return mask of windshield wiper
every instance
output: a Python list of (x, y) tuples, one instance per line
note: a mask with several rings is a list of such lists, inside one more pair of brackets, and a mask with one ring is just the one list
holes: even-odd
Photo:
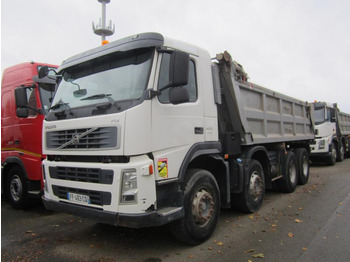
[(116, 107), (117, 105), (116, 101), (111, 97), (111, 94), (95, 94), (97, 95), (93, 95), (85, 98), (79, 99), (82, 100), (90, 100), (101, 99), (105, 98), (108, 99), (109, 104)]
[(68, 104), (70, 103), (66, 103), (61, 100), (59, 100), (56, 104), (50, 107), (49, 110), (54, 109), (60, 108), (62, 106), (67, 106), (65, 107), (69, 108)]
[(110, 98), (111, 94), (95, 94), (97, 95), (93, 95), (85, 98), (79, 99), (82, 100), (92, 100), (105, 98), (110, 99), (112, 99), (114, 103), (114, 101), (111, 97)]

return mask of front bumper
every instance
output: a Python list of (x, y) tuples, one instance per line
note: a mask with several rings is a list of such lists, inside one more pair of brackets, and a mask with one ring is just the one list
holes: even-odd
[(121, 226), (133, 228), (139, 228), (156, 226), (160, 226), (175, 220), (182, 218), (184, 215), (184, 209), (181, 207), (176, 207), (162, 211), (151, 211), (139, 214), (129, 214), (117, 213), (83, 206), (79, 206), (72, 204), (61, 202), (54, 201), (46, 198), (43, 196), (42, 198), (45, 208), (49, 210), (53, 210), (92, 219), (102, 223), (118, 226)]

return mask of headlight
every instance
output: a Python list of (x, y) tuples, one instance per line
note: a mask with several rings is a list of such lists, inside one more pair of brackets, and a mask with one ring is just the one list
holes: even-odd
[(325, 140), (320, 140), (319, 143), (319, 149), (324, 149), (325, 147)]
[(137, 191), (138, 193), (137, 184), (137, 174), (135, 169), (130, 169), (132, 170), (124, 170), (122, 173), (122, 181), (121, 198), (120, 202), (123, 203), (137, 203)]

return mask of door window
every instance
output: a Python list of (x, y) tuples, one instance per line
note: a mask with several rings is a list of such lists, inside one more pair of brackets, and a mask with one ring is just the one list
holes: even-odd
[[(184, 87), (188, 89), (190, 96), (190, 101), (188, 102), (195, 102), (197, 99), (197, 92), (196, 73), (195, 64), (193, 60), (190, 60), (188, 85), (184, 86)], [(170, 57), (171, 55), (167, 53), (163, 53), (160, 71), (160, 74), (158, 84), (158, 89), (159, 89), (165, 86), (169, 83), (169, 73)], [(170, 103), (169, 96), (170, 87), (164, 90), (160, 92), (162, 93), (158, 96), (159, 101), (162, 103)]]

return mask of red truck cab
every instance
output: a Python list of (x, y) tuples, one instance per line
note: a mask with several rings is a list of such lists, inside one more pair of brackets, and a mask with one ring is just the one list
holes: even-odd
[(29, 62), (16, 65), (5, 69), (3, 74), (1, 88), (1, 144), (2, 192), (5, 193), (13, 207), (19, 209), (26, 207), (29, 203), (31, 197), (40, 196), (43, 187), (42, 176), (41, 162), (44, 157), (42, 153), (42, 124), (46, 113), (49, 109), (55, 90), (55, 78), (50, 75), (42, 79), (38, 79), (38, 71), (42, 66), (47, 66), (52, 69), (56, 69), (57, 65), (50, 65), (41, 63)]

